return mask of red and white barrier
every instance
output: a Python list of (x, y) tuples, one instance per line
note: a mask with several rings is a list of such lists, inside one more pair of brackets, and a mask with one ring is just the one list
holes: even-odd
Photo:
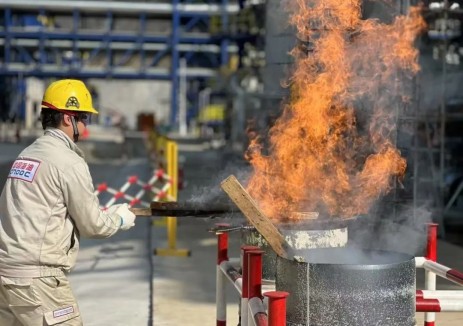
[(240, 316), (240, 320), (247, 324), (248, 321), (248, 307), (249, 293), (248, 288), (249, 280), (249, 269), (248, 265), (249, 259), (249, 252), (259, 250), (259, 248), (255, 246), (241, 246), (241, 263), (243, 274), (243, 279), (242, 281), (244, 285), (241, 297)]
[[(171, 186), (171, 178), (161, 169), (155, 170), (149, 181), (145, 183), (138, 178), (138, 176), (129, 176), (126, 181), (118, 190), (109, 186), (105, 183), (98, 184), (94, 193), (98, 196), (100, 193), (107, 192), (113, 195), (111, 199), (101, 208), (106, 209), (117, 202), (119, 200), (124, 200), (129, 203), (130, 206), (140, 204), (146, 207), (150, 207), (150, 203), (142, 200), (143, 196), (148, 192), (153, 193), (153, 201), (159, 201), (163, 200), (170, 201), (176, 201), (168, 193), (168, 191)], [(134, 196), (128, 195), (127, 193), (129, 189), (136, 186), (140, 188)]]
[(419, 299), (441, 299), (439, 300), (446, 299), (458, 299), (463, 300), (463, 291), (453, 290), (438, 290), (434, 291), (426, 290), (417, 290), (416, 293), (416, 298)]
[[(429, 271), (440, 277), (444, 278), (459, 285), (463, 285), (463, 273), (459, 272), (459, 271), (429, 260), (425, 260), (422, 264), (422, 267), (427, 271)], [(436, 290), (434, 289), (429, 289), (432, 290)]]
[[(226, 310), (225, 283), (227, 279), (234, 284), (235, 288), (241, 295), (241, 304), (240, 309), (241, 313), (240, 326), (286, 326), (286, 302), (287, 292), (273, 291), (263, 293), (268, 299), (268, 308), (263, 300), (262, 291), (262, 258), (263, 252), (258, 247), (250, 246), (241, 246), (241, 263), (243, 274), (239, 274), (238, 270), (229, 262), (228, 253), (228, 234), (218, 232), (218, 241), (217, 282), (217, 326), (226, 326)], [(463, 291), (448, 291), (436, 290), (436, 275), (463, 286), (463, 274), (459, 271), (437, 263), (437, 224), (428, 224), (428, 237), (426, 253), (426, 257), (415, 257), (416, 268), (425, 268), (425, 290), (416, 290), (416, 312), (425, 312), (425, 326), (435, 326), (435, 312), (463, 311)]]
[(216, 285), (216, 302), (217, 326), (226, 326), (226, 299), (225, 292), (226, 280), (230, 281), (241, 296), (240, 315), (240, 326), (286, 326), (286, 302), (287, 292), (272, 291), (264, 294), (268, 298), (269, 304), (268, 312), (263, 300), (262, 289), (262, 258), (263, 252), (258, 247), (248, 246), (242, 246), (241, 251), (242, 276), (230, 262), (228, 256), (228, 234), (218, 232), (217, 270)]
[(419, 312), (459, 312), (463, 311), (463, 301), (460, 299), (459, 301), (453, 300), (449, 300), (441, 299), (443, 300), (435, 299), (416, 299), (416, 311)]
[(217, 264), (216, 279), (216, 312), (217, 326), (226, 326), (226, 295), (225, 291), (226, 285), (226, 276), (222, 272), (220, 266), (223, 263), (229, 261), (228, 254), (228, 233), (219, 233), (218, 236)]
[(435, 326), (436, 312), (463, 311), (463, 291), (440, 291), (436, 290), (436, 275), (459, 285), (463, 285), (463, 273), (451, 268), (447, 267), (436, 262), (437, 258), (437, 224), (432, 223), (428, 225), (426, 255), (425, 257), (416, 257), (415, 260), (416, 267), (425, 269), (425, 290), (416, 290), (416, 312), (425, 312), (425, 326)]
[[(264, 252), (260, 250), (253, 250), (246, 252), (244, 259), (248, 260), (247, 272), (249, 276), (247, 285), (248, 289), (249, 302), (248, 303), (249, 310), (248, 311), (248, 325), (263, 326), (267, 326), (267, 315), (266, 310), (263, 304), (262, 289), (262, 256)], [(247, 271), (243, 269), (243, 275)]]

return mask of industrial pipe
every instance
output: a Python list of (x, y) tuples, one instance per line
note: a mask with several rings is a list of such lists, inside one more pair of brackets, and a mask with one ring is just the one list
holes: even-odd
[(222, 14), (224, 9), (228, 13), (237, 13), (239, 10), (239, 4), (230, 4), (226, 6), (211, 4), (193, 4), (183, 3), (175, 6), (170, 3), (121, 2), (95, 1), (67, 1), (37, 0), (33, 1), (27, 0), (2, 0), (0, 3), (0, 8), (6, 8), (26, 10), (33, 10), (66, 11), (71, 11), (78, 10), (84, 12), (96, 12), (105, 13), (109, 11), (116, 13), (131, 14), (147, 13), (158, 14), (171, 14), (175, 9), (180, 12), (187, 14), (196, 14), (215, 15)]

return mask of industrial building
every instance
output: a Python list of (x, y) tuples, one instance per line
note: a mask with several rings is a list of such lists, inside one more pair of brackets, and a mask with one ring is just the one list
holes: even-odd
[[(463, 124), (462, 68), (462, 37), (463, 1), (401, 0), (66, 0), (0, 0), (0, 178), (3, 191), (0, 206), (0, 258), (8, 255), (7, 244), (11, 240), (15, 249), (33, 233), (13, 237), (9, 228), (13, 220), (27, 214), (13, 207), (25, 197), (14, 190), (15, 184), (30, 190), (36, 179), (14, 173), (40, 173), (41, 159), (19, 155), (45, 133), (43, 109), (57, 110), (71, 134), (66, 139), (81, 150), (92, 179), (92, 198), (97, 198), (101, 216), (120, 219), (120, 233), (87, 237), (71, 213), (72, 205), (65, 202), (63, 219), (72, 221), (72, 237), (81, 242), (76, 264), (63, 272), (69, 280), (77, 305), (60, 305), (43, 312), (45, 325), (87, 325), (208, 325), (413, 326), (463, 326)], [(5, 292), (22, 282), (21, 276), (6, 272), (12, 267), (0, 260), (0, 326), (9, 308), (18, 325), (28, 325)], [(82, 98), (72, 109), (74, 97), (61, 93), (67, 108), (46, 101), (50, 85), (63, 80), (66, 84), (81, 80), (93, 106), (85, 111)], [(124, 217), (110, 210), (124, 203), (135, 216), (135, 226), (124, 228)], [(44, 198), (49, 182), (39, 186), (38, 198)], [(81, 120), (86, 127), (75, 135)], [(75, 247), (73, 241), (64, 256)]]

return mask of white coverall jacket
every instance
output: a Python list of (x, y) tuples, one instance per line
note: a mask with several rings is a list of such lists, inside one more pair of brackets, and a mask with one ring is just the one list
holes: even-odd
[(0, 275), (8, 277), (35, 277), (56, 276), (68, 271), (74, 266), (79, 247), (79, 236), (90, 238), (107, 238), (119, 230), (122, 221), (120, 216), (109, 211), (100, 211), (98, 199), (95, 194), (90, 173), (81, 151), (65, 133), (54, 128), (46, 130), (44, 134), (22, 152), (13, 165), (0, 198)]

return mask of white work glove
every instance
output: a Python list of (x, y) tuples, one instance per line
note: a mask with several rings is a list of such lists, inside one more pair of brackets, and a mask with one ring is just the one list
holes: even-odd
[(124, 230), (128, 230), (129, 229), (135, 225), (135, 221), (136, 215), (129, 210), (129, 206), (125, 203), (126, 204), (116, 205), (118, 206), (114, 212), (116, 214), (120, 216), (121, 218), (121, 222), (120, 229)]

